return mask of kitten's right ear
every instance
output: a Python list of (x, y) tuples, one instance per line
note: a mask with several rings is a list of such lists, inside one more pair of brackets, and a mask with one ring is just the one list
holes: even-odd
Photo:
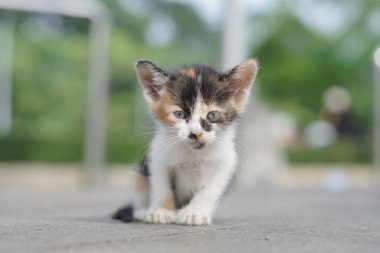
[(140, 60), (136, 62), (136, 73), (140, 84), (143, 88), (144, 94), (148, 101), (157, 101), (160, 97), (159, 93), (163, 86), (169, 79), (169, 74), (165, 71), (156, 65), (151, 62), (144, 60)]
[(250, 59), (239, 64), (230, 70), (226, 72), (225, 77), (230, 86), (234, 92), (234, 99), (239, 112), (243, 111), (248, 99), (250, 89), (255, 78), (257, 73), (258, 66), (256, 60)]

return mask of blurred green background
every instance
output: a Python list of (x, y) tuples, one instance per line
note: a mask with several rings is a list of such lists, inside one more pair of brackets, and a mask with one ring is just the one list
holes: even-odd
[[(248, 17), (250, 43), (249, 54), (260, 62), (259, 87), (262, 100), (273, 108), (286, 112), (293, 116), (300, 134), (309, 123), (321, 118), (323, 113), (323, 93), (329, 86), (338, 85), (346, 88), (352, 96), (352, 107), (350, 112), (357, 126), (356, 135), (342, 135), (332, 146), (314, 149), (300, 143), (289, 148), (288, 153), (291, 162), (337, 162), (370, 163), (372, 148), (371, 140), (372, 110), (372, 55), (380, 40), (380, 1), (331, 1), (269, 1), (263, 6), (252, 5)], [(89, 24), (86, 20), (36, 14), (17, 13), (16, 32), (14, 49), (13, 102), (13, 126), (9, 135), (0, 136), (0, 161), (43, 161), (76, 162), (82, 159), (85, 99), (87, 80), (88, 34)], [(110, 91), (107, 120), (107, 161), (111, 163), (135, 163), (141, 156), (151, 134), (143, 134), (135, 128), (144, 129), (145, 125), (135, 125), (136, 114), (145, 114), (139, 106), (139, 92), (134, 71), (134, 60), (141, 58), (146, 58), (168, 69), (184, 64), (199, 63), (207, 64), (220, 68), (221, 57), (222, 17), (213, 19), (206, 11), (185, 1), (142, 1), (104, 0), (112, 15), (112, 38), (110, 48)], [(160, 25), (167, 27), (167, 34), (155, 34), (155, 28)]]

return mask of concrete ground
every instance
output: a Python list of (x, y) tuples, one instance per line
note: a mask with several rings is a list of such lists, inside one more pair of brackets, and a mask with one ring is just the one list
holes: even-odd
[(300, 188), (289, 190), (258, 190), (242, 193), (232, 191), (226, 199), (218, 212), (213, 225), (206, 227), (191, 227), (172, 225), (152, 225), (139, 223), (123, 224), (110, 219), (111, 213), (123, 203), (125, 193), (121, 190), (86, 191), (82, 190), (39, 190), (1, 189), (0, 194), (0, 252), (119, 252), (251, 252), (338, 252), (380, 252), (380, 188), (372, 187), (363, 188), (347, 189), (340, 193), (332, 193), (322, 189)]

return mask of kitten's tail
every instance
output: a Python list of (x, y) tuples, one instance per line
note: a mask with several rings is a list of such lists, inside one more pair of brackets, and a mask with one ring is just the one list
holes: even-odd
[(112, 219), (119, 220), (126, 223), (131, 222), (135, 220), (134, 215), (134, 208), (132, 205), (128, 205), (119, 209), (112, 215)]
[(139, 171), (131, 171), (128, 177), (128, 201), (126, 205), (116, 211), (112, 216), (113, 219), (122, 221), (123, 222), (130, 222), (138, 220), (141, 220), (147, 203), (149, 186), (148, 181), (148, 175), (142, 172), (141, 167)]

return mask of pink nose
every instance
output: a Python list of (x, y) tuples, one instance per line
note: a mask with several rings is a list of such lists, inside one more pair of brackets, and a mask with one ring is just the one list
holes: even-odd
[(196, 141), (197, 143), (201, 137), (203, 134), (204, 133), (193, 133), (191, 132), (188, 137), (191, 139)]

